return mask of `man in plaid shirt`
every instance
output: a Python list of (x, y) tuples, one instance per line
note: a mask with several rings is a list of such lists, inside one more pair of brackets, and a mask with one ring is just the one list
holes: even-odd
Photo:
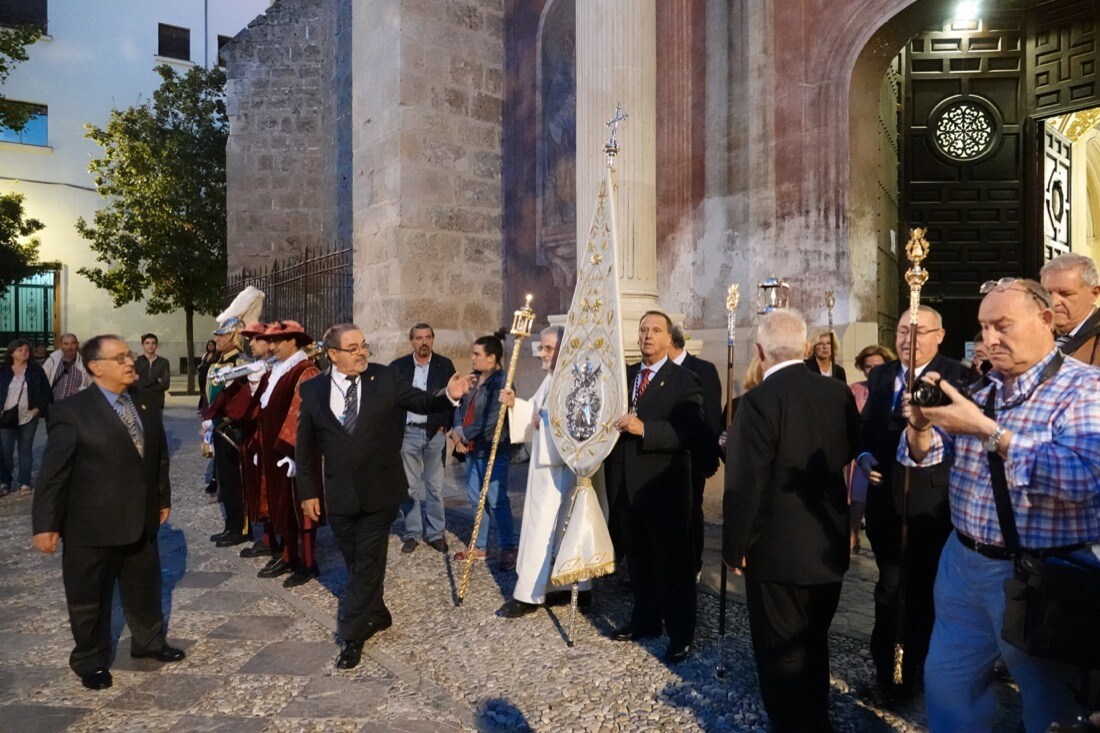
[[(1070, 720), (1079, 712), (1072, 696), (1075, 669), (1027, 655), (999, 638), (1005, 605), (1003, 583), (1013, 573), (1013, 564), (1005, 548), (995, 508), (987, 451), (997, 451), (1004, 459), (1008, 485), (1022, 546), (1028, 549), (1057, 549), (1097, 561), (1088, 545), (1100, 539), (1100, 370), (1069, 358), (1052, 374), (1057, 353), (1051, 328), (1053, 321), (1050, 296), (1037, 281), (1007, 278), (983, 285), (979, 319), (994, 368), (985, 387), (975, 393), (973, 403), (944, 381), (941, 387), (952, 403), (940, 408), (909, 407), (909, 425), (899, 444), (898, 460), (907, 465), (929, 466), (941, 461), (953, 461), (949, 500), (956, 533), (943, 549), (934, 591), (936, 619), (925, 669), (926, 700), (931, 731), (990, 731), (995, 707), (991, 670), (997, 657), (1002, 655), (1020, 689), (1027, 733), (1044, 732), (1052, 722)], [(986, 416), (979, 405), (985, 405), (991, 390), (995, 390), (995, 419)], [(926, 374), (923, 379), (936, 382), (937, 375)]]

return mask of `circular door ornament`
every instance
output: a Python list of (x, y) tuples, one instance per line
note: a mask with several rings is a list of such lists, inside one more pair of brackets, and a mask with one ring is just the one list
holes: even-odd
[(1001, 127), (999, 116), (989, 103), (979, 97), (967, 96), (944, 99), (933, 111), (929, 123), (936, 152), (954, 162), (974, 162), (989, 156), (995, 149), (1000, 137)]

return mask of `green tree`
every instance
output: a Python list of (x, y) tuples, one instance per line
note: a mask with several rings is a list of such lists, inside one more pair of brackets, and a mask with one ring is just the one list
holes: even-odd
[[(149, 315), (183, 310), (185, 316), (188, 363), (194, 365), (194, 313), (217, 314), (226, 273), (226, 209), (225, 148), (229, 134), (224, 98), (225, 75), (221, 70), (193, 67), (181, 76), (166, 64), (155, 68), (163, 82), (148, 103), (123, 110), (113, 110), (104, 129), (87, 124), (87, 136), (102, 147), (105, 154), (88, 165), (98, 192), (107, 201), (90, 224), (81, 217), (76, 226), (104, 266), (78, 270), (98, 287), (110, 292), (117, 306), (142, 300)], [(188, 391), (194, 390), (194, 368), (188, 372)]]
[[(36, 42), (41, 35), (41, 30), (31, 26), (22, 26), (15, 28), (0, 28), (0, 86), (4, 83), (14, 67), (29, 58), (25, 48)], [(10, 102), (0, 93), (0, 127), (8, 128), (16, 132), (21, 131), (34, 113), (34, 109), (26, 105)]]
[(0, 195), (0, 296), (4, 295), (10, 286), (37, 272), (40, 268), (38, 257), (39, 240), (31, 236), (44, 228), (44, 224), (34, 218), (25, 218), (23, 206), (24, 197), (20, 194), (10, 193)]

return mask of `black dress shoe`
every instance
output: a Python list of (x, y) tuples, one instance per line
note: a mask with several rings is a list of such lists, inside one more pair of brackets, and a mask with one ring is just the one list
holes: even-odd
[(186, 656), (185, 652), (181, 649), (166, 644), (157, 650), (152, 652), (137, 653), (131, 652), (131, 657), (136, 658), (152, 658), (160, 662), (167, 663), (182, 661)]
[(441, 537), (427, 542), (428, 545), (440, 553), (448, 553), (449, 548), (445, 538)]
[(401, 552), (404, 554), (410, 554), (417, 549), (418, 542), (414, 539), (405, 539), (401, 547)]
[(216, 494), (217, 490), (217, 484), (216, 480), (211, 480), (205, 488), (205, 493), (210, 494)]
[(541, 606), (537, 604), (533, 604), (514, 599), (510, 599), (499, 608), (496, 612), (497, 617), (512, 619), (521, 617), (536, 612)]
[(335, 664), (336, 669), (351, 669), (355, 667), (360, 663), (362, 654), (363, 641), (345, 641), (341, 649)]
[(224, 530), (221, 532), (217, 533), (210, 536), (210, 542), (217, 542), (233, 534), (230, 530)]
[(670, 643), (662, 660), (667, 664), (676, 664), (685, 661), (692, 651), (692, 645), (689, 643)]
[(273, 555), (281, 552), (281, 548), (263, 544), (262, 541), (240, 551), (240, 557), (245, 558), (260, 557)]
[(219, 548), (233, 546), (247, 542), (251, 540), (250, 536), (243, 534), (228, 534), (214, 543)]
[(304, 567), (296, 568), (283, 582), (283, 587), (290, 588), (302, 585), (319, 576), (319, 568), (315, 565), (311, 567)]
[[(571, 591), (554, 591), (546, 595), (546, 605), (553, 607), (571, 605)], [(585, 610), (591, 607), (592, 601), (592, 592), (589, 590), (578, 592), (578, 609)]]
[(383, 622), (372, 623), (367, 626), (364, 641), (368, 640), (378, 633), (392, 627), (392, 619), (389, 619)]
[(630, 623), (612, 632), (610, 638), (617, 641), (636, 641), (645, 639), (654, 638), (660, 635), (660, 631), (635, 631)]
[(113, 681), (112, 677), (107, 669), (98, 669), (81, 676), (82, 685), (86, 688), (92, 690), (103, 690), (112, 687)]
[(890, 682), (882, 683), (876, 681), (860, 688), (856, 693), (862, 698), (868, 701), (874, 706), (887, 708), (898, 705), (904, 701), (903, 688)]
[(268, 563), (257, 573), (257, 577), (262, 578), (274, 578), (289, 573), (293, 572), (293, 567), (281, 557), (277, 557)]

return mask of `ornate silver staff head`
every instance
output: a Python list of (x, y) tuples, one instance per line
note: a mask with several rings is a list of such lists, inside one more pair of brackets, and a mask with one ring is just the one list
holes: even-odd
[(777, 309), (789, 307), (790, 289), (788, 284), (780, 278), (775, 276), (770, 276), (758, 284), (758, 313), (762, 315)]

